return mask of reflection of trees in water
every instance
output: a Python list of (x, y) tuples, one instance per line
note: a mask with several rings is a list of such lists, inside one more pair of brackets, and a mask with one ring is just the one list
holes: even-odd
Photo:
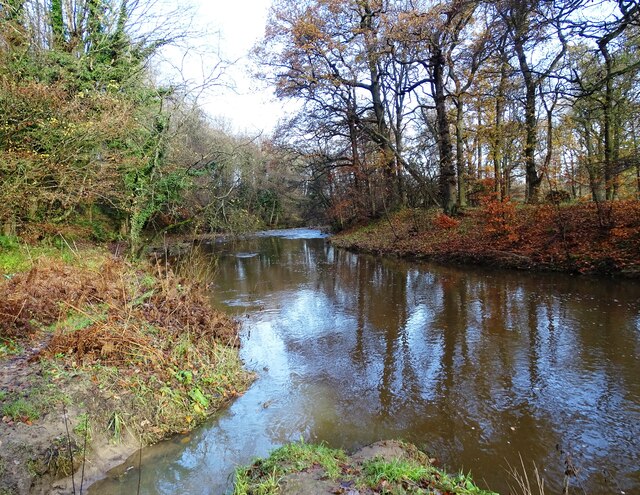
[[(582, 428), (604, 428), (612, 444), (618, 436), (607, 418), (611, 413), (629, 422), (622, 395), (625, 389), (637, 390), (637, 381), (632, 370), (639, 370), (631, 352), (620, 355), (621, 349), (638, 346), (633, 330), (633, 311), (613, 311), (607, 305), (599, 304), (592, 319), (590, 304), (577, 304), (571, 294), (577, 291), (585, 297), (595, 288), (592, 282), (582, 289), (566, 277), (524, 276), (517, 274), (480, 274), (456, 269), (438, 268), (435, 275), (410, 269), (402, 262), (381, 261), (347, 253), (337, 253), (339, 289), (352, 294), (357, 324), (350, 356), (356, 368), (378, 372), (377, 409), (383, 419), (409, 420), (405, 427), (446, 437), (448, 444), (480, 453), (490, 445), (502, 444), (514, 459), (520, 451), (557, 472), (562, 470), (561, 458), (549, 446), (564, 441), (578, 444)], [(420, 310), (424, 315), (421, 341), (413, 338), (406, 322)], [(430, 386), (437, 391), (434, 403), (424, 402), (423, 391)], [(595, 445), (586, 445), (592, 457), (609, 455)], [(434, 360), (441, 372), (435, 376), (426, 369)], [(350, 299), (344, 294), (338, 298), (345, 301)], [(624, 361), (623, 369), (614, 363)]]
[[(313, 363), (308, 367), (325, 370), (327, 383), (338, 391), (336, 409), (361, 429), (380, 422), (400, 436), (432, 445), (451, 459), (492, 458), (494, 464), (504, 458), (517, 459), (518, 451), (558, 474), (562, 468), (553, 447), (558, 443), (583, 444), (591, 457), (610, 456), (609, 451), (616, 448), (620, 457), (628, 460), (635, 447), (623, 435), (640, 436), (637, 426), (630, 425), (640, 400), (638, 356), (640, 337), (635, 327), (639, 308), (637, 291), (631, 285), (560, 276), (478, 271), (439, 267), (422, 270), (414, 264), (359, 255), (334, 249), (320, 241), (289, 241), (273, 238), (253, 246), (261, 255), (220, 264), (219, 280), (236, 280), (234, 290), (253, 292), (258, 297), (297, 297), (301, 288), (312, 289), (318, 294), (309, 304), (322, 304), (320, 317), (310, 309), (307, 318), (330, 318), (336, 329), (322, 327), (323, 335), (288, 344), (288, 348)], [(584, 437), (582, 432), (599, 430), (601, 442)], [(279, 303), (285, 307), (292, 302), (284, 299)], [(621, 430), (614, 422), (626, 425)], [(331, 366), (339, 361), (341, 368)]]

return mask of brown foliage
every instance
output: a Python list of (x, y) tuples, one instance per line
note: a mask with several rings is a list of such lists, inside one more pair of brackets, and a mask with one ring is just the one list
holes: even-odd
[(433, 220), (433, 225), (438, 228), (443, 229), (449, 229), (457, 227), (460, 223), (460, 221), (449, 216), (443, 213), (439, 213)]
[[(458, 226), (445, 229), (439, 228), (442, 218), (438, 213), (413, 211), (411, 215), (399, 213), (393, 217), (393, 231), (384, 221), (362, 230), (344, 233), (333, 239), (334, 244), (379, 253), (390, 253), (402, 256), (418, 256), (423, 258), (479, 264), (485, 264), (524, 269), (536, 269), (598, 274), (622, 274), (629, 277), (640, 277), (640, 201), (619, 201), (598, 205), (591, 203), (581, 203), (570, 205), (517, 206), (511, 202), (485, 198), (481, 207), (467, 210)], [(605, 226), (601, 225), (599, 208), (606, 208), (609, 220)]]
[[(236, 324), (223, 315), (212, 310), (206, 298), (197, 288), (185, 283), (170, 272), (160, 273), (152, 280), (146, 272), (138, 270), (121, 260), (109, 259), (97, 269), (91, 270), (54, 261), (39, 262), (28, 272), (17, 275), (0, 285), (0, 337), (24, 338), (31, 336), (42, 326), (58, 322), (57, 329), (45, 351), (46, 356), (63, 353), (80, 361), (97, 361), (117, 365), (161, 362), (176, 343), (186, 335), (191, 341), (213, 346), (218, 342), (232, 345), (237, 343)], [(80, 315), (88, 321), (78, 330), (64, 321), (69, 314)]]
[(115, 286), (107, 282), (114, 277), (115, 262), (108, 262), (102, 268), (101, 272), (95, 272), (70, 266), (58, 261), (47, 260), (37, 262), (29, 272), (18, 274), (0, 285), (0, 335), (4, 337), (25, 337), (34, 333), (39, 326), (52, 324), (72, 308), (111, 300), (117, 297)]
[(480, 216), (483, 220), (485, 231), (492, 237), (504, 239), (510, 242), (514, 242), (518, 240), (518, 236), (516, 220), (516, 209), (515, 204), (508, 197), (501, 201), (495, 192), (482, 196), (481, 201)]

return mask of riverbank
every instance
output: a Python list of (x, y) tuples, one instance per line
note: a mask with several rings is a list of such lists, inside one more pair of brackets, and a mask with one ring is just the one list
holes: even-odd
[(445, 493), (453, 495), (497, 495), (493, 492), (480, 489), (469, 476), (464, 474), (450, 475), (434, 466), (434, 461), (413, 445), (397, 441), (381, 441), (362, 449), (350, 456), (339, 450), (330, 449), (322, 445), (293, 443), (276, 450), (267, 458), (257, 460), (250, 466), (238, 469), (236, 473), (237, 479), (234, 495), (268, 494), (291, 495), (371, 494), (390, 493)]
[(237, 323), (212, 310), (204, 293), (163, 264), (131, 263), (100, 248), (89, 246), (82, 248), (19, 245), (6, 239), (0, 250), (0, 403), (2, 410), (0, 432), (0, 494), (49, 493), (77, 493), (141, 447), (175, 434), (189, 431), (246, 389), (253, 379), (243, 368), (238, 355)]
[(570, 205), (517, 205), (511, 202), (500, 203), (493, 201), (476, 208), (469, 208), (456, 217), (449, 217), (436, 210), (408, 209), (393, 213), (365, 226), (359, 226), (337, 234), (331, 241), (336, 246), (368, 253), (391, 255), (441, 262), (471, 264), (527, 270), (549, 271), (640, 278), (640, 201), (620, 201), (597, 205), (593, 203), (581, 203)]

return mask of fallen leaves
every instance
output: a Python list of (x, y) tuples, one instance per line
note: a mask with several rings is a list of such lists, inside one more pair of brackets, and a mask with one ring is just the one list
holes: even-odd
[(436, 210), (411, 209), (398, 212), (386, 220), (341, 233), (332, 238), (332, 243), (338, 246), (371, 252), (438, 260), (517, 268), (564, 271), (577, 273), (620, 274), (631, 277), (640, 277), (640, 201), (615, 201), (604, 205), (586, 202), (566, 205), (520, 205), (508, 200), (502, 201), (489, 197), (483, 199), (480, 207), (467, 209), (453, 220)]

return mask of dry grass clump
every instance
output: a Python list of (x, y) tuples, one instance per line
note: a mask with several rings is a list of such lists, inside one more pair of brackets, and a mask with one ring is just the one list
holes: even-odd
[(117, 276), (117, 261), (107, 260), (98, 272), (70, 265), (60, 261), (46, 258), (36, 261), (34, 266), (28, 272), (16, 274), (11, 278), (0, 283), (0, 337), (25, 338), (35, 333), (38, 328), (44, 325), (50, 325), (62, 318), (70, 308), (116, 300), (118, 296), (118, 288), (112, 283)]
[[(40, 328), (57, 323), (60, 331), (55, 334), (49, 348), (53, 352), (77, 350), (81, 357), (99, 349), (104, 357), (117, 342), (121, 349), (129, 340), (135, 348), (148, 338), (144, 332), (150, 325), (167, 334), (180, 335), (187, 332), (197, 339), (215, 340), (226, 345), (236, 345), (236, 325), (225, 316), (211, 309), (205, 295), (195, 287), (176, 277), (172, 272), (155, 267), (151, 272), (136, 269), (125, 261), (107, 257), (101, 265), (93, 269), (67, 264), (59, 260), (41, 259), (27, 272), (17, 274), (0, 284), (0, 333), (3, 338), (23, 338), (31, 336)], [(71, 312), (83, 315), (89, 322), (80, 329), (65, 329), (64, 321)]]
[[(199, 347), (222, 345), (237, 345), (237, 324), (225, 316), (212, 310), (204, 294), (196, 287), (177, 277), (169, 270), (157, 266), (148, 271), (137, 270), (125, 261), (110, 259), (95, 273), (87, 273), (82, 269), (75, 269), (75, 277), (69, 277), (59, 284), (65, 287), (57, 301), (58, 310), (75, 313), (76, 319), (58, 321), (54, 335), (46, 350), (46, 355), (65, 354), (85, 363), (99, 361), (103, 364), (121, 366), (132, 364), (165, 364), (173, 348), (187, 336), (191, 342)], [(32, 272), (25, 276), (37, 279), (40, 273), (46, 278), (47, 272)]]
[(38, 357), (54, 364), (58, 376), (83, 374), (89, 388), (97, 387), (84, 396), (99, 396), (101, 401), (92, 414), (100, 414), (100, 409), (107, 410), (127, 424), (148, 444), (176, 432), (188, 430), (227, 401), (242, 392), (251, 381), (251, 375), (243, 370), (237, 351), (237, 323), (212, 309), (205, 293), (165, 267), (134, 265), (120, 259), (105, 256), (102, 262), (90, 267), (43, 258), (29, 271), (0, 282), (0, 338), (22, 340), (29, 338), (46, 342)]

